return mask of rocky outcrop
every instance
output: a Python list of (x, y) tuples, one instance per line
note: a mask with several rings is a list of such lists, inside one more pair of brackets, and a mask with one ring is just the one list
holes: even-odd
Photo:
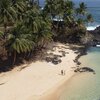
[(94, 46), (97, 44), (100, 44), (100, 26), (99, 26), (94, 30), (92, 30), (88, 32), (92, 34), (94, 38), (91, 43), (91, 45), (95, 45)]
[(95, 71), (89, 67), (81, 67), (83, 68), (78, 68), (75, 70), (73, 71), (76, 72), (81, 72), (79, 73), (86, 72), (93, 72), (91, 73), (95, 74)]

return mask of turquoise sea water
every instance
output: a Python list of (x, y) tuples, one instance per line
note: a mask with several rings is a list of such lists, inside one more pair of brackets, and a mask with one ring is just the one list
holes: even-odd
[(81, 67), (82, 66), (88, 66), (95, 70), (96, 74), (91, 73), (87, 72), (78, 74), (76, 75), (66, 84), (65, 89), (61, 95), (59, 100), (100, 100), (100, 48), (96, 48), (92, 47), (88, 50), (88, 54), (80, 58), (80, 60), (82, 63)]

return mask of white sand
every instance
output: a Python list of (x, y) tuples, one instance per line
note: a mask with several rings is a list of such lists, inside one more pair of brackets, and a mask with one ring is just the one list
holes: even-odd
[[(62, 60), (61, 64), (55, 65), (51, 63), (43, 62), (38, 61), (29, 65), (24, 69), (20, 71), (15, 70), (15, 69), (9, 72), (0, 74), (0, 100), (42, 100), (42, 97), (47, 94), (50, 94), (50, 91), (56, 90), (56, 88), (57, 88), (67, 80), (74, 74), (73, 69), (70, 67), (75, 67), (76, 65), (73, 61), (77, 55), (71, 50), (66, 48), (69, 48), (69, 46), (66, 46), (62, 44), (56, 44), (57, 47), (53, 48), (55, 49), (54, 52), (50, 50), (49, 49), (48, 53), (53, 53), (57, 54), (62, 55), (62, 53), (57, 51), (61, 51), (62, 50), (69, 53), (70, 54), (66, 54), (66, 56), (61, 58)], [(64, 70), (66, 74), (65, 76), (61, 75), (61, 70)], [(48, 100), (50, 99), (45, 99)]]

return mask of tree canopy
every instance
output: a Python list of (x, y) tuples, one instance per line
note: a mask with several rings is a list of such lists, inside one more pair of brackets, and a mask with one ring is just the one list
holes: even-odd
[[(86, 22), (92, 22), (93, 20), (92, 15), (87, 12), (87, 8), (84, 2), (80, 3), (78, 8), (74, 6), (76, 5), (70, 0), (45, 0), (45, 4), (43, 9), (42, 10), (39, 4), (39, 0), (0, 0), (0, 39), (1, 41), (4, 40), (4, 44), (3, 49), (5, 46), (5, 50), (7, 51), (8, 56), (14, 56), (14, 63), (16, 60), (16, 55), (19, 54), (25, 53), (29, 53), (32, 51), (34, 51), (34, 48), (46, 46), (46, 44), (54, 39), (56, 32), (56, 36), (65, 35), (61, 33), (70, 33), (71, 36), (80, 36), (83, 32), (81, 28), (82, 28), (83, 25), (84, 27)], [(76, 34), (73, 35), (72, 32), (73, 34), (72, 30), (74, 26), (77, 30), (78, 35)], [(58, 19), (55, 22), (54, 18)], [(76, 32), (74, 29), (73, 31)], [(68, 38), (67, 36), (66, 40)]]

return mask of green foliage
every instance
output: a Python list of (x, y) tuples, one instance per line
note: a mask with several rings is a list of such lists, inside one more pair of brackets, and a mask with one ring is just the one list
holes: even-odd
[(14, 22), (16, 18), (16, 12), (13, 7), (12, 4), (11, 0), (0, 0), (0, 23), (3, 24), (1, 23), (6, 24), (10, 22), (8, 21)]
[(29, 52), (33, 49), (34, 43), (32, 40), (32, 37), (28, 29), (23, 26), (22, 24), (17, 24), (19, 25), (16, 25), (10, 33), (9, 33), (7, 42), (6, 46), (12, 51), (16, 51), (18, 53)]
[(87, 12), (87, 8), (85, 4), (83, 3), (85, 2), (83, 2), (79, 4), (79, 8), (76, 9), (76, 13), (79, 14), (80, 14), (84, 16)]
[(76, 8), (74, 3), (70, 0), (46, 0), (46, 4), (44, 8), (44, 12), (46, 16), (47, 15), (51, 16), (51, 18), (53, 18), (57, 16), (59, 17), (57, 18), (60, 18), (64, 20), (65, 24), (65, 25), (70, 26), (74, 27), (72, 26), (74, 25), (78, 25), (76, 24), (81, 25), (79, 24), (83, 25), (87, 22), (92, 22), (93, 20), (92, 15), (87, 12), (87, 7), (84, 2), (83, 2), (78, 5), (80, 6)]
[(51, 40), (52, 35), (51, 28), (51, 24), (47, 21), (43, 21), (43, 19), (41, 19), (40, 22), (40, 27), (38, 27), (39, 29), (38, 28), (38, 33), (36, 35), (38, 43), (39, 42), (43, 44), (44, 44), (46, 40), (47, 41)]
[(0, 36), (1, 38), (4, 34), (1, 30), (0, 32)]
[[(39, 6), (39, 0), (0, 0), (0, 29), (3, 29), (1, 30), (0, 31), (0, 40), (4, 40), (4, 46), (3, 46), (8, 53), (10, 52), (11, 55), (14, 56), (14, 63), (16, 59), (16, 54), (17, 54), (21, 55), (22, 53), (26, 54), (27, 52), (30, 53), (33, 49), (38, 47), (42, 47), (53, 39), (54, 36), (57, 36), (57, 38), (62, 37), (63, 40), (71, 40), (71, 39), (75, 41), (77, 37), (80, 38), (83, 36), (87, 29), (83, 28), (85, 23), (88, 22), (92, 22), (93, 20), (92, 15), (88, 13), (87, 14), (87, 9), (86, 5), (82, 2), (83, 3), (80, 3), (78, 8), (76, 8), (74, 3), (70, 0), (45, 0), (45, 5), (43, 11)], [(54, 23), (53, 18), (56, 18), (64, 20), (62, 21), (56, 21), (56, 23)], [(56, 35), (52, 34), (54, 33), (58, 33)], [(67, 35), (67, 39), (66, 37)]]
[(87, 22), (93, 22), (94, 20), (91, 14), (88, 14), (87, 17)]

